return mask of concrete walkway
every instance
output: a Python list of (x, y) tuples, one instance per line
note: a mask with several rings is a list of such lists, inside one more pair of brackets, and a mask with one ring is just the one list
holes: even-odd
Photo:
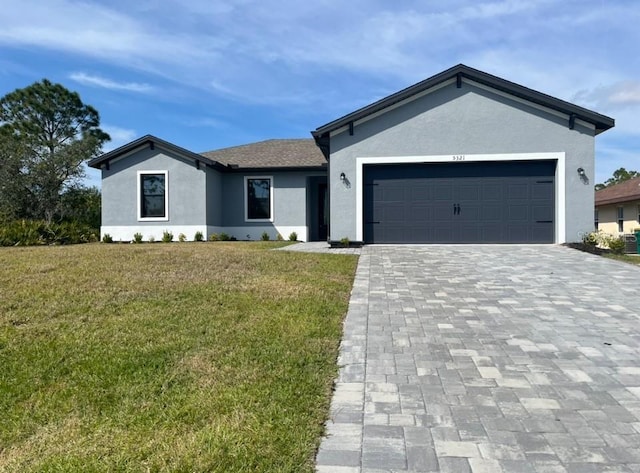
[(354, 254), (359, 255), (361, 252), (361, 248), (331, 248), (327, 242), (302, 242), (279, 248), (275, 250), (314, 253), (346, 254)]
[(448, 472), (588, 473), (597, 472), (640, 472), (640, 268), (557, 246), (467, 246), (368, 246), (362, 250), (345, 326), (339, 361), (341, 367), (331, 407), (331, 420), (317, 456), (317, 473)]

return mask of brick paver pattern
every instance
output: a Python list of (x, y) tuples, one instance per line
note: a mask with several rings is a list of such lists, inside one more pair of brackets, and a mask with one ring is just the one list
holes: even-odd
[(640, 268), (559, 246), (496, 245), (498, 246), (368, 246), (362, 250), (345, 325), (339, 360), (340, 369), (332, 401), (330, 418), (317, 458), (317, 473), (448, 472), (588, 473), (597, 472), (640, 472)]

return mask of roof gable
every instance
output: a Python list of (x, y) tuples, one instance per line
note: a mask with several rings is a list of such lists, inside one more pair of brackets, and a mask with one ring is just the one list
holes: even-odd
[(598, 134), (611, 128), (615, 125), (614, 119), (587, 109), (556, 98), (472, 68), (460, 64), (355, 111), (319, 127), (311, 132), (319, 147), (328, 155), (327, 140), (330, 133), (346, 126), (352, 126), (356, 122), (377, 113), (384, 113), (393, 106), (399, 104), (446, 82), (454, 79), (459, 88), (463, 79), (467, 79), (513, 96), (563, 113), (568, 116), (569, 126), (578, 118), (595, 126), (595, 133)]
[(595, 196), (595, 205), (603, 205), (621, 203), (636, 200), (640, 200), (640, 176), (603, 189), (596, 191)]
[(99, 156), (89, 161), (88, 166), (99, 169), (104, 165), (108, 166), (110, 161), (124, 157), (134, 152), (147, 147), (153, 148), (158, 147), (171, 151), (179, 155), (197, 162), (201, 162), (206, 165), (214, 167), (221, 167), (220, 164), (208, 158), (190, 151), (186, 149), (151, 135), (146, 135), (140, 138)]

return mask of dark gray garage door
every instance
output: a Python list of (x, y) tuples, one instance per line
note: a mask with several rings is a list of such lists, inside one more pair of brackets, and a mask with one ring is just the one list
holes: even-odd
[(451, 163), (425, 164), (371, 165), (364, 168), (364, 203), (365, 243), (549, 243), (554, 242), (555, 200), (554, 191), (555, 161), (520, 161), (513, 162)]

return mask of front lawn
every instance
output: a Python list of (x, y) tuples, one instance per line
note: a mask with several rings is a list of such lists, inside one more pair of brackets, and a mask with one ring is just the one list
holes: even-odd
[(637, 265), (640, 265), (640, 256), (636, 255), (624, 254), (619, 255), (613, 254), (606, 254), (605, 257), (612, 259), (629, 263)]
[(328, 407), (341, 329), (356, 264), (356, 256), (269, 251), (279, 243), (239, 242), (124, 245), (96, 244), (60, 247), (0, 248), (0, 472), (113, 472), (311, 472)]

